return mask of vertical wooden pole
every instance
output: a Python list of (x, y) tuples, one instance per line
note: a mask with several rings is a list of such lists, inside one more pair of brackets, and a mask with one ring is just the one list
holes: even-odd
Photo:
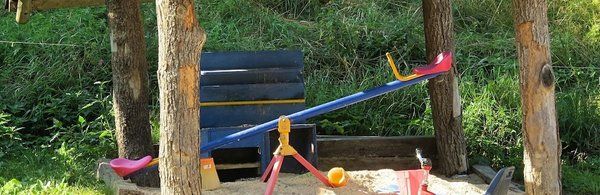
[[(434, 166), (442, 173), (449, 176), (467, 171), (468, 164), (467, 163), (466, 142), (462, 126), (462, 113), (461, 100), (458, 87), (458, 78), (456, 74), (456, 65), (454, 64), (452, 69), (447, 73), (430, 80), (428, 84), (428, 89), (431, 100), (436, 142), (438, 153), (439, 165)], [(432, 61), (438, 54), (444, 51), (454, 51), (454, 34), (452, 10), (450, 0), (423, 0), (424, 25), (427, 57), (427, 61)]]
[[(108, 21), (110, 29), (111, 50), (112, 56), (111, 61), (112, 69), (113, 91), (113, 106), (115, 117), (116, 134), (119, 156), (131, 159), (137, 159), (153, 153), (153, 148), (148, 105), (149, 101), (148, 64), (146, 58), (146, 47), (143, 28), (140, 4), (140, 0), (107, 0), (108, 16)], [(144, 186), (159, 186), (158, 173), (155, 171), (148, 174), (135, 177), (132, 180), (139, 185)]]
[(555, 103), (554, 84), (554, 77), (551, 64), (550, 45), (550, 40), (548, 28), (547, 5), (546, 0), (513, 0), (516, 40), (516, 44), (520, 67), (520, 83), (523, 118), (524, 154), (524, 175), (526, 191), (529, 194), (561, 194), (561, 189), (560, 161), (561, 149)]
[(159, 56), (158, 73), (160, 108), (160, 162), (161, 194), (201, 194), (201, 180), (199, 168), (200, 127), (199, 120), (199, 59), (201, 50), (206, 38), (204, 31), (200, 27), (195, 14), (193, 0), (157, 0), (156, 4), (158, 31)]
[(17, 10), (18, 4), (18, 0), (4, 0), (4, 8), (10, 12), (16, 12)]
[(32, 9), (32, 4), (31, 0), (18, 0), (16, 12), (16, 20), (19, 24), (23, 24), (27, 23), (31, 13)]

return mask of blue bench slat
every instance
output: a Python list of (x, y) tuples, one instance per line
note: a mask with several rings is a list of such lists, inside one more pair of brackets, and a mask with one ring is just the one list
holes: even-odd
[(303, 82), (301, 69), (289, 68), (266, 68), (264, 69), (248, 69), (226, 70), (205, 71), (201, 71), (200, 86), (213, 85), (241, 84), (269, 83), (294, 82)]
[[(240, 101), (305, 99), (304, 86), (302, 74), (303, 64), (303, 54), (299, 51), (254, 51), (252, 52), (206, 52), (201, 54), (200, 67), (201, 71), (200, 84), (200, 102), (219, 102)], [(211, 141), (219, 139), (236, 132), (246, 129), (250, 126), (269, 121), (283, 115), (288, 115), (304, 109), (305, 103), (288, 103), (282, 104), (247, 105), (241, 106), (204, 106), (200, 107), (201, 132), (202, 144), (206, 144)], [(270, 160), (271, 138), (269, 133), (264, 133), (225, 146), (222, 148), (237, 148), (258, 147), (260, 151), (261, 172), (265, 169)], [(311, 134), (313, 141), (309, 143), (302, 143), (297, 147), (302, 151), (312, 145), (316, 146), (314, 140), (314, 126), (309, 126), (312, 128)], [(313, 164), (317, 161), (310, 156), (315, 154), (302, 154)], [(206, 151), (201, 155), (206, 156), (210, 155), (210, 151)], [(292, 129), (303, 128), (299, 126), (293, 125)], [(295, 124), (302, 123), (306, 121), (294, 121)], [(283, 172), (290, 163), (284, 165)], [(308, 132), (295, 132), (299, 134)]]
[[(263, 123), (275, 119), (282, 115), (288, 115), (301, 110), (305, 109), (305, 104), (301, 103), (296, 104), (277, 104), (257, 105), (235, 106), (218, 106), (202, 107), (200, 108), (201, 116), (200, 118), (201, 122), (200, 124), (202, 128), (215, 127), (220, 127), (237, 126), (249, 124), (254, 125)], [(294, 123), (300, 122), (302, 121), (294, 121)]]
[(201, 71), (200, 84), (201, 86), (214, 85), (249, 84), (266, 83), (301, 83), (303, 82), (301, 70), (299, 69), (278, 69), (273, 68), (269, 69), (249, 69), (237, 71)]
[[(246, 129), (247, 128), (235, 127), (228, 127), (226, 128), (212, 128), (202, 129), (203, 134), (205, 134), (212, 140), (221, 138), (228, 135), (235, 133), (242, 130)], [(219, 148), (232, 148), (245, 147), (254, 146), (259, 147), (262, 142), (265, 136), (265, 134), (261, 134), (250, 137), (249, 139), (240, 140), (239, 142), (234, 142), (230, 144), (225, 145)]]
[(304, 99), (304, 83), (268, 83), (266, 84), (253, 84), (231, 85), (217, 85), (201, 86), (200, 91), (200, 98), (201, 102), (230, 101), (241, 101), (264, 100), (273, 100), (296, 99)]
[(300, 51), (289, 51), (281, 50), (279, 51), (255, 51), (213, 52), (206, 52), (202, 53), (200, 62), (201, 66), (201, 70), (216, 70), (239, 69), (273, 68), (303, 68), (303, 53)]

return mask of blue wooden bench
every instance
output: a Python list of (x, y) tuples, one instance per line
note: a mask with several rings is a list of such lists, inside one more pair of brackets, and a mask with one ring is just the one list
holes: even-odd
[[(207, 143), (248, 128), (277, 118), (282, 115), (286, 115), (305, 109), (304, 95), (304, 86), (302, 74), (303, 64), (303, 54), (298, 51), (258, 51), (256, 52), (206, 52), (201, 54), (201, 70), (200, 87), (201, 115), (200, 119), (201, 131), (201, 144)], [(204, 157), (209, 156), (214, 157), (217, 169), (257, 168), (258, 173), (262, 173), (271, 159), (272, 151), (277, 145), (277, 133), (275, 132), (265, 133), (232, 143), (211, 151), (201, 151)], [(316, 165), (316, 134), (314, 124), (301, 124), (305, 121), (294, 121), (290, 142), (308, 161)], [(289, 164), (284, 164), (282, 171), (301, 172), (300, 165), (290, 159)]]

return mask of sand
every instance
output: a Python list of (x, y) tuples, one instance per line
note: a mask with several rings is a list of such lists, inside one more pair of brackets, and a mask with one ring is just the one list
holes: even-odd
[[(390, 169), (384, 169), (375, 171), (349, 171), (348, 174), (351, 178), (347, 186), (340, 188), (332, 188), (326, 187), (309, 173), (300, 175), (281, 173), (275, 189), (275, 194), (392, 194), (390, 193), (383, 193), (386, 187), (397, 183), (395, 171)], [(481, 178), (474, 174), (469, 175), (464, 175), (453, 178), (447, 178), (442, 176), (430, 175), (428, 179), (429, 190), (437, 194), (482, 194), (488, 186)], [(263, 194), (266, 187), (266, 183), (260, 182), (258, 177), (250, 179), (246, 179), (233, 182), (222, 183), (222, 187), (216, 190), (210, 191), (203, 191), (203, 194), (229, 194), (234, 195)]]
[[(326, 187), (309, 173), (299, 175), (295, 174), (291, 174), (281, 173), (275, 190), (275, 194), (386, 194), (381, 192), (387, 188), (390, 189), (393, 185), (398, 183), (396, 172), (390, 169), (384, 169), (373, 171), (348, 171), (350, 179), (347, 186), (339, 188), (332, 188)], [(437, 194), (481, 194), (487, 189), (488, 185), (479, 177), (475, 174), (471, 174), (451, 178), (435, 175), (429, 175), (428, 180), (429, 190)], [(132, 183), (128, 180), (124, 180), (115, 174), (108, 164), (108, 159), (101, 159), (99, 164), (97, 176), (112, 188), (121, 193), (144, 194), (160, 194), (160, 188), (139, 187)], [(221, 184), (221, 188), (214, 190), (201, 192), (204, 194), (250, 195), (255, 194), (263, 194), (266, 187), (266, 183), (260, 182), (258, 178), (251, 178), (235, 181), (237, 182), (225, 182)], [(525, 194), (512, 185), (508, 194)], [(396, 184), (395, 188), (399, 188)]]

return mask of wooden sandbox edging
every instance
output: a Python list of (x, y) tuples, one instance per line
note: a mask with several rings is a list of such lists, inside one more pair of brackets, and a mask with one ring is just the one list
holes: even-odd
[(369, 136), (325, 136), (321, 135), (317, 138), (318, 148), (318, 169), (325, 171), (333, 167), (342, 167), (347, 170), (367, 170), (390, 169), (399, 170), (414, 169), (418, 169), (420, 165), (418, 160), (415, 156), (415, 149), (419, 148), (422, 150), (424, 157), (429, 158), (433, 161), (433, 165), (435, 170), (436, 156), (437, 153), (434, 136), (397, 136), (391, 137)]
[[(349, 171), (370, 170), (391, 169), (395, 170), (418, 169), (420, 164), (415, 156), (415, 148), (421, 148), (424, 156), (432, 159), (434, 168), (436, 164), (436, 151), (437, 153), (434, 136), (413, 136), (391, 137), (367, 136), (319, 136), (317, 140), (318, 148), (318, 168), (323, 171), (326, 171), (333, 167), (342, 167)], [(110, 159), (100, 159), (98, 163), (97, 178), (102, 180), (117, 194), (160, 194), (160, 189), (135, 186), (135, 184), (123, 179), (114, 173), (108, 163)], [(513, 184), (510, 190), (513, 194), (519, 194), (523, 193)], [(487, 175), (495, 174), (495, 171), (489, 169)], [(486, 177), (473, 168), (485, 181)]]

